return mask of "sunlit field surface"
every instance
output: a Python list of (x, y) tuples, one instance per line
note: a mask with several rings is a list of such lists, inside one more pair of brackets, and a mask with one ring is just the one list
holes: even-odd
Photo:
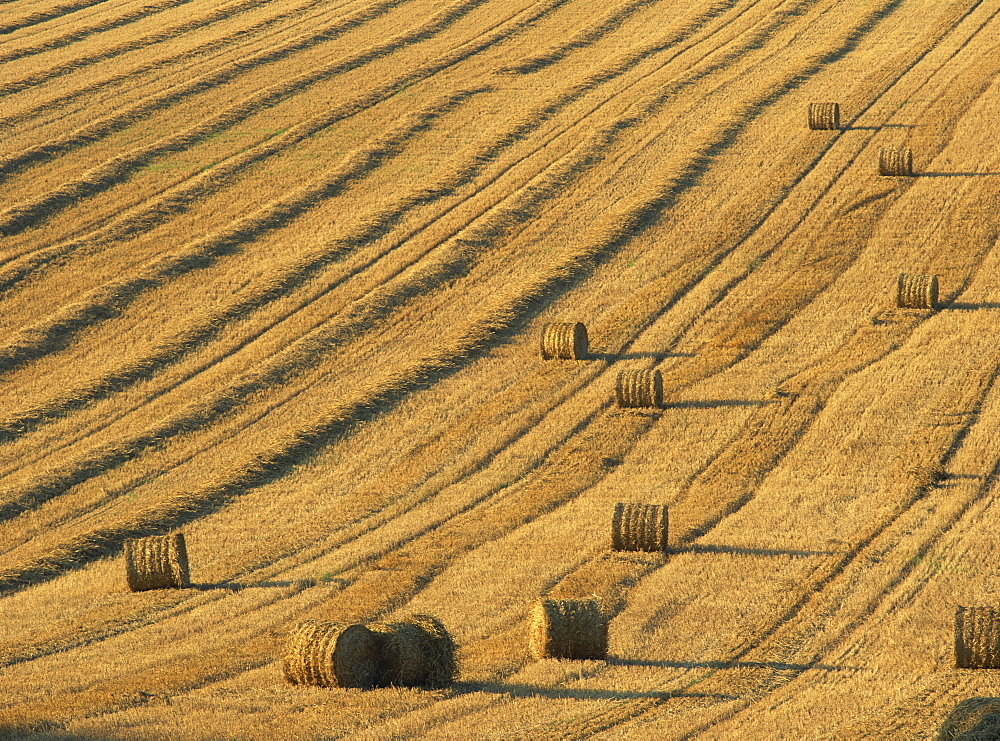
[[(91, 739), (480, 738), (929, 739), (960, 700), (1000, 695), (998, 671), (954, 668), (955, 607), (1000, 604), (997, 484), (1000, 413), (1000, 0), (0, 0), (0, 736)], [(459, 679), (445, 690), (321, 688), (285, 682), (281, 658), (288, 632), (303, 619), (358, 623), (399, 619), (413, 613), (436, 615), (458, 643)], [(608, 660), (534, 660), (528, 652), (528, 616), (538, 598), (596, 598), (610, 621)], [(125, 584), (124, 540), (181, 531), (186, 536), (192, 587), (131, 593)], [(618, 501), (669, 505), (670, 554), (611, 551), (611, 516)], [(656, 369), (663, 375), (662, 409), (620, 409), (614, 399), (619, 371)], [(538, 342), (546, 322), (585, 322), (591, 350), (583, 360), (542, 360)], [(939, 277), (939, 309), (896, 308), (899, 273)], [(913, 177), (879, 175), (879, 150), (912, 148)], [(811, 102), (839, 102), (841, 129), (810, 130), (807, 108)]]

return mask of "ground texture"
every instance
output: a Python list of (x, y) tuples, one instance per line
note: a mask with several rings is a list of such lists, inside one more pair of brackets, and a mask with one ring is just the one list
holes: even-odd
[[(46, 738), (225, 739), (328, 738), (929, 738), (961, 699), (1000, 695), (997, 672), (954, 669), (954, 608), (998, 604), (1000, 296), (1000, 0), (91, 0), (0, 1), (0, 696), (0, 734)], [(289, 629), (302, 619), (361, 622), (435, 614), (459, 643), (460, 680), (449, 690), (292, 687), (283, 680), (280, 656)], [(526, 637), (530, 607), (540, 597), (597, 597), (611, 619), (608, 661), (532, 661)], [(126, 592), (123, 540), (181, 530), (188, 541), (191, 589)], [(671, 555), (610, 552), (615, 502), (669, 504)], [(664, 376), (664, 409), (620, 410), (613, 401), (618, 372), (656, 368)], [(585, 321), (592, 351), (586, 360), (541, 360), (538, 344), (543, 324)], [(896, 309), (896, 278), (901, 273), (939, 276), (941, 310)], [(914, 177), (878, 176), (881, 147), (913, 149)], [(809, 130), (808, 103), (839, 101), (843, 130)]]

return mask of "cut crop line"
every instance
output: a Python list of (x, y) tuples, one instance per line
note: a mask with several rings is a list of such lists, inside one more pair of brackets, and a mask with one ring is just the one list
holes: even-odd
[[(68, 337), (98, 322), (112, 317), (142, 292), (158, 286), (171, 277), (203, 266), (204, 261), (238, 246), (282, 225), (343, 189), (347, 184), (370, 170), (387, 157), (394, 155), (405, 142), (440, 116), (479, 91), (458, 91), (405, 118), (399, 126), (370, 141), (350, 155), (333, 171), (211, 234), (189, 243), (171, 254), (149, 261), (141, 268), (130, 272), (128, 277), (107, 283), (23, 331), (0, 350), (0, 368), (9, 370), (47, 353), (52, 344), (63, 345)], [(342, 250), (335, 248), (307, 258), (305, 265), (311, 270), (328, 261)], [(254, 302), (273, 295), (275, 286), (267, 286)], [(179, 348), (169, 345), (163, 350), (169, 356)], [(305, 272), (301, 266), (292, 270), (293, 277)], [(207, 330), (193, 330), (195, 337)], [(186, 337), (185, 344), (194, 337)]]
[[(196, 638), (198, 645), (186, 647), (181, 656), (175, 655), (146, 664), (143, 673), (144, 685), (165, 689), (173, 695), (193, 690), (229, 675), (262, 667), (273, 662), (287, 628), (291, 609), (314, 613), (321, 612), (324, 602), (329, 602), (329, 591), (320, 589), (310, 593), (303, 584), (283, 585), (287, 591), (271, 595), (244, 608), (229, 602), (223, 615), (215, 617), (213, 634), (216, 640), (207, 646), (203, 635)], [(135, 673), (95, 679), (92, 683), (60, 688), (58, 704), (49, 696), (0, 709), (0, 727), (17, 735), (39, 729), (39, 723), (66, 722), (136, 707)], [(186, 614), (202, 607), (209, 608), (219, 601), (212, 599), (187, 608), (183, 604), (172, 617), (182, 618)], [(255, 620), (246, 619), (251, 609)], [(287, 600), (294, 600), (292, 605), (282, 604)]]
[[(227, 64), (223, 67), (151, 96), (115, 114), (103, 117), (75, 131), (29, 148), (0, 161), (0, 174), (11, 173), (29, 164), (53, 158), (73, 147), (88, 144), (145, 118), (152, 112), (182, 100), (186, 96), (212, 88), (249, 70), (276, 61), (334, 38), (383, 14), (404, 0), (383, 0), (329, 24), (315, 32)], [(265, 106), (272, 105), (297, 90), (380, 57), (398, 48), (433, 35), (485, 0), (461, 0), (449, 6), (426, 22), (388, 40), (326, 65), (321, 65), (263, 89), (227, 110), (178, 135), (133, 152), (146, 152), (146, 159), (159, 152), (182, 147), (219, 129), (230, 125)]]
[(628, 236), (639, 221), (660, 202), (663, 194), (656, 192), (641, 199), (623, 211), (610, 213), (593, 226), (579, 245), (563, 254), (545, 273), (495, 293), (479, 313), (481, 317), (455, 340), (400, 371), (393, 371), (361, 393), (361, 402), (344, 404), (325, 414), (316, 422), (270, 447), (268, 453), (255, 453), (246, 461), (224, 475), (221, 481), (190, 497), (183, 497), (137, 517), (132, 523), (78, 537), (32, 565), (8, 570), (5, 576), (0, 572), (0, 587), (17, 588), (55, 575), (79, 558), (88, 559), (119, 543), (126, 533), (163, 527), (181, 517), (184, 521), (213, 510), (248, 486), (262, 482), (284, 464), (308, 452), (360, 415), (367, 416), (372, 409), (400, 398), (403, 393), (424, 383), (432, 374), (455, 370), (460, 360), (487, 343), (496, 332), (516, 321), (523, 312), (531, 308), (539, 296), (546, 295), (568, 281), (597, 257)]
[[(89, 26), (85, 26), (53, 38), (32, 45), (14, 49), (8, 52), (0, 52), (0, 63), (4, 63), (60, 48), (81, 40), (91, 35), (127, 25), (164, 10), (174, 8), (192, 1), (193, 0), (161, 0), (157, 3), (146, 5), (121, 15)], [(152, 42), (149, 35), (134, 42), (133, 48), (140, 48), (138, 44)], [(82, 65), (97, 59), (84, 57), (72, 68), (78, 68)]]
[(0, 591), (16, 589), (54, 577), (63, 571), (118, 549), (123, 539), (159, 531), (206, 514), (238, 496), (248, 487), (260, 485), (277, 473), (286, 465), (309, 454), (333, 435), (341, 432), (359, 417), (366, 417), (380, 407), (398, 400), (407, 392), (426, 383), (426, 379), (455, 369), (462, 359), (486, 345), (496, 332), (509, 325), (538, 298), (566, 279), (579, 265), (608, 245), (589, 241), (584, 246), (571, 251), (545, 273), (498, 291), (476, 311), (470, 324), (459, 332), (442, 338), (441, 344), (406, 366), (390, 370), (353, 394), (351, 398), (334, 405), (306, 426), (274, 442), (264, 451), (255, 451), (222, 473), (217, 480), (189, 494), (170, 498), (118, 524), (101, 527), (90, 533), (74, 537), (55, 547), (47, 554), (28, 563), (0, 571)]
[[(627, 707), (618, 711), (614, 712), (606, 719), (604, 719), (610, 722), (597, 722), (596, 726), (594, 721), (598, 721), (597, 716), (590, 718), (583, 722), (586, 727), (588, 733), (598, 732), (598, 731), (607, 729), (627, 720), (631, 719), (652, 709), (661, 704), (662, 704), (662, 700), (657, 700), (653, 702), (642, 703), (642, 707), (635, 707), (636, 703), (629, 703)], [(572, 730), (577, 728), (577, 724), (573, 723), (565, 729), (566, 732), (565, 737), (570, 738), (575, 738), (579, 736)], [(733, 658), (732, 661), (737, 661), (742, 656), (749, 652), (753, 648), (751, 647)], [(808, 425), (804, 427), (800, 427), (799, 432), (795, 439), (799, 439), (804, 432)], [(864, 366), (866, 367), (875, 362), (885, 355), (879, 355)], [(816, 405), (810, 404), (813, 408), (814, 412), (823, 406), (821, 403), (818, 408)], [(794, 439), (791, 445), (784, 446), (786, 453), (794, 444)], [(990, 384), (995, 380), (996, 371), (994, 371), (994, 375), (991, 379)], [(766, 635), (759, 640), (762, 642), (766, 639)], [(956, 438), (957, 439), (961, 438), (962, 433), (960, 433)], [(700, 731), (707, 730), (708, 726), (704, 728), (700, 729)], [(775, 632), (770, 630), (769, 634)], [(789, 403), (794, 403), (794, 399)], [(779, 456), (780, 458), (783, 454), (782, 452)], [(902, 511), (897, 514), (901, 515)], [(707, 678), (708, 674), (707, 676), (700, 679)], [(580, 729), (584, 728), (580, 725)], [(912, 506), (912, 501), (909, 505)], [(855, 372), (858, 370), (854, 368)]]
[[(486, 0), (462, 0), (448, 7), (425, 23), (382, 44), (331, 64), (320, 67), (265, 90), (233, 107), (179, 134), (119, 156), (59, 188), (0, 213), (0, 232), (16, 233), (55, 209), (64, 208), (83, 196), (90, 195), (120, 181), (126, 175), (159, 154), (183, 148), (258, 111), (263, 106), (272, 105), (295, 91), (341, 72), (358, 67), (405, 45), (426, 39), (437, 33)], [(524, 14), (507, 25), (459, 46), (443, 56), (422, 65), (369, 93), (362, 105), (370, 106), (396, 92), (403, 86), (430, 76), (496, 43), (567, 0), (544, 0), (533, 13)], [(134, 107), (125, 117), (137, 115)], [(0, 162), (0, 173), (6, 166)], [(13, 166), (13, 160), (8, 160), (7, 165)]]
[[(378, 89), (363, 101), (345, 105), (345, 115), (350, 115), (355, 107), (372, 105), (413, 80), (427, 76), (486, 47), (514, 31), (517, 27), (502, 29), (474, 43), (464, 45), (445, 57), (428, 64), (414, 72), (392, 81), (383, 88)], [(37, 257), (12, 258), (20, 263), (8, 269), (2, 280), (3, 287), (8, 287), (38, 267), (87, 243), (92, 240), (78, 240), (38, 251)], [(513, 129), (476, 156), (484, 160), (493, 157), (498, 150), (510, 144), (538, 123), (530, 117)], [(543, 13), (565, 0), (550, 0), (538, 13)], [(517, 26), (534, 21), (534, 15), (517, 21)], [(135, 220), (147, 219), (151, 214), (140, 214)], [(116, 227), (127, 226), (127, 222), (119, 222)], [(207, 173), (205, 179), (211, 179), (211, 173)], [(254, 157), (252, 153), (246, 153), (248, 158)], [(294, 130), (289, 136), (295, 136)]]
[[(635, 65), (648, 55), (650, 49), (645, 48), (625, 54), (614, 60), (605, 69), (590, 74), (582, 81), (570, 87), (533, 111), (522, 119), (522, 123), (499, 138), (499, 143), (512, 143), (516, 138), (521, 138), (581, 95), (599, 85), (609, 81)], [(93, 237), (35, 251), (29, 254), (37, 254), (37, 259), (32, 258), (21, 268), (0, 276), (0, 288), (8, 286), (39, 265), (61, 256), (81, 245), (93, 241)], [(544, 142), (539, 149), (547, 146), (559, 136), (567, 132), (601, 107), (600, 103), (575, 122)], [(672, 32), (658, 41), (650, 48), (667, 48), (684, 37)], [(386, 91), (394, 91), (400, 86), (410, 84), (416, 80), (415, 76), (407, 75), (385, 86)], [(704, 14), (692, 20), (685, 28), (705, 21), (712, 14)], [(558, 0), (542, 11), (547, 11), (566, 0)], [(537, 149), (511, 165), (524, 161)], [(146, 216), (140, 215), (135, 220), (140, 221)], [(376, 102), (381, 98), (368, 96)], [(528, 22), (538, 19), (533, 17)]]
[[(900, 474), (909, 493), (887, 520), (877, 524), (854, 546), (818, 579), (811, 579), (802, 591), (802, 596), (773, 623), (727, 661), (736, 662), (754, 650), (762, 647), (767, 640), (792, 621), (817, 610), (840, 577), (845, 576), (851, 566), (862, 562), (865, 554), (879, 549), (878, 540), (926, 496), (928, 486), (925, 473), (921, 471), (908, 471)], [(982, 500), (994, 486), (1000, 473), (1000, 461), (996, 461), (980, 486), (950, 514), (943, 530), (934, 532), (928, 539), (917, 547), (917, 555), (923, 557), (940, 538), (954, 527), (975, 503)], [(865, 611), (861, 613), (828, 642), (827, 649), (834, 648), (874, 617), (873, 612), (886, 601), (913, 569), (913, 563), (908, 563), (887, 585), (880, 595), (870, 602)], [(1000, 365), (994, 356), (994, 363), (975, 403), (975, 411), (953, 435), (952, 442), (932, 467), (944, 467), (954, 456), (963, 438), (978, 420), (978, 415), (1000, 372)], [(776, 686), (746, 701), (740, 708), (731, 710), (730, 718), (767, 696)], [(715, 725), (713, 721), (685, 733), (684, 738), (691, 738)], [(794, 671), (794, 676), (798, 676), (816, 663), (816, 658), (803, 668)]]
[[(444, 253), (432, 266), (423, 266), (410, 277), (401, 268), (386, 282), (341, 310), (337, 315), (317, 322), (307, 335), (296, 341), (257, 371), (243, 375), (231, 385), (187, 406), (181, 413), (136, 436), (106, 445), (56, 470), (45, 473), (16, 493), (8, 492), (6, 504), (0, 506), (0, 519), (7, 519), (44, 502), (79, 483), (134, 458), (144, 450), (174, 436), (203, 428), (234, 409), (249, 394), (286, 381), (288, 377), (332, 351), (345, 338), (374, 327), (376, 320), (387, 315), (404, 300), (432, 286), (460, 268), (466, 270), (471, 253), (468, 247), (455, 249), (444, 244)], [(512, 214), (524, 220), (540, 200), (552, 197), (569, 182), (571, 175), (594, 162), (620, 128), (613, 125), (591, 137), (570, 156), (509, 197), (504, 206), (488, 213), (485, 219), (466, 228), (463, 243), (477, 245), (479, 253), (511, 228)], [(190, 349), (191, 344), (215, 332), (227, 319), (240, 316), (250, 309), (273, 298), (279, 292), (339, 254), (346, 246), (341, 242), (303, 260), (294, 261), (289, 269), (274, 271), (262, 288), (247, 289), (247, 297), (236, 300), (226, 311), (192, 327), (169, 346), (174, 355)], [(152, 364), (149, 357), (134, 361), (110, 377), (105, 376), (95, 384), (107, 388), (110, 381), (146, 373)], [(32, 424), (24, 413), (4, 421), (0, 430), (11, 436), (23, 434)], [(253, 421), (257, 421), (308, 389), (304, 387), (259, 411)], [(80, 404), (82, 389), (73, 389), (62, 401)], [(430, 249), (408, 263), (413, 267)], [(457, 96), (446, 99), (446, 105), (455, 105)], [(437, 116), (445, 105), (430, 109)], [(412, 129), (426, 122), (419, 119)], [(104, 420), (105, 427), (116, 420)], [(257, 331), (258, 336), (271, 327)]]
[(58, 18), (77, 11), (98, 5), (109, 0), (78, 0), (74, 2), (69, 2), (4, 22), (0, 22), (0, 34), (6, 34), (24, 28)]
[[(0, 126), (11, 126), (25, 122), (46, 111), (68, 103), (83, 95), (101, 90), (119, 82), (131, 80), (142, 74), (152, 71), (159, 71), (178, 62), (187, 62), (192, 58), (200, 58), (217, 49), (230, 50), (237, 41), (242, 45), (247, 44), (251, 36), (266, 31), (272, 27), (290, 19), (294, 20), (293, 26), (302, 24), (301, 14), (324, 2), (321, 0), (310, 0), (294, 9), (268, 17), (242, 29), (210, 40), (178, 54), (163, 56), (95, 82), (88, 82), (70, 91), (34, 104), (19, 111), (0, 117)], [(86, 59), (92, 64), (135, 49), (144, 48), (152, 44), (168, 40), (191, 30), (197, 30), (263, 4), (267, 0), (242, 0), (186, 23), (177, 25), (152, 34), (147, 34), (134, 41), (107, 47), (101, 54), (79, 59)], [(393, 8), (405, 0), (392, 3)], [(74, 64), (72, 71), (79, 68), (80, 64)], [(267, 41), (266, 36), (255, 41)]]
[[(6, 644), (0, 657), (0, 667), (11, 667), (114, 638), (156, 624), (162, 624), (170, 620), (183, 619), (198, 609), (209, 608), (236, 592), (259, 585), (242, 582), (231, 587), (199, 591), (194, 594), (180, 592), (174, 604), (152, 608), (147, 605), (137, 606), (133, 612), (123, 617), (117, 616), (110, 621), (106, 617), (97, 615), (89, 621), (76, 624), (62, 632), (52, 628), (42, 639), (32, 632), (25, 641), (11, 641)], [(292, 590), (291, 594), (279, 594), (276, 587), (272, 587), (276, 593), (270, 600), (250, 604), (237, 610), (227, 607), (226, 617), (236, 622), (247, 619), (254, 612), (288, 598), (296, 596), (310, 585), (303, 581), (298, 584), (288, 582), (287, 587)], [(314, 602), (303, 609), (309, 609), (327, 598), (317, 593)], [(263, 663), (271, 663), (269, 658)]]
[[(233, 177), (250, 166), (282, 152), (334, 123), (349, 117), (382, 100), (403, 82), (397, 79), (384, 86), (370, 91), (366, 97), (350, 101), (300, 123), (283, 133), (229, 158), (171, 188), (137, 208), (127, 212), (96, 230), (69, 241), (32, 251), (10, 260), (0, 272), (0, 290), (9, 288), (41, 267), (82, 247), (124, 238), (151, 228), (200, 198), (229, 183)], [(458, 97), (463, 98), (474, 92), (485, 92), (490, 88), (482, 87), (475, 91), (458, 91)]]
[[(523, 73), (537, 71), (568, 56), (572, 51), (591, 45), (616, 29), (632, 15), (650, 5), (661, 0), (630, 0), (600, 19), (576, 32), (567, 40), (556, 45), (541, 53), (521, 59), (517, 63), (498, 69), (503, 73)], [(717, 14), (717, 9), (726, 10), (740, 0), (727, 0), (723, 2), (718, 2), (705, 15), (710, 16)]]

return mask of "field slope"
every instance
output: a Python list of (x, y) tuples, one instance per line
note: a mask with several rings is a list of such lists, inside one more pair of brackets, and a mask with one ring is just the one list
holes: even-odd
[[(0, 480), (0, 736), (51, 738), (262, 738), (931, 738), (954, 705), (971, 696), (1000, 696), (997, 672), (954, 669), (954, 608), (997, 604), (1000, 383), (1000, 126), (1000, 0), (116, 0), (0, 0)], [(448, 689), (341, 690), (287, 685), (280, 658), (289, 629), (303, 619), (369, 622), (420, 612), (438, 616), (459, 644), (460, 678)], [(608, 661), (532, 661), (525, 638), (531, 606), (541, 597), (596, 597), (611, 620)], [(191, 564), (191, 589), (129, 593), (125, 587), (124, 540), (183, 530)], [(609, 551), (615, 502), (669, 504), (670, 556)], [(544, 323), (585, 321), (592, 351), (585, 361), (541, 360), (537, 346)], [(619, 371), (655, 369), (665, 380), (662, 410), (619, 410), (613, 396)], [(898, 274), (938, 275), (939, 310), (896, 308)], [(914, 177), (879, 176), (880, 148), (912, 148)], [(842, 130), (809, 130), (808, 103), (839, 101)]]

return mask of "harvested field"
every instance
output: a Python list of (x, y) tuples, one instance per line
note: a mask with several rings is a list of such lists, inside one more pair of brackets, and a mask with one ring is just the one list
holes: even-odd
[[(994, 663), (998, 509), (1000, 194), (1000, 0), (617, 0), (605, 5), (576, 0), (2, 0), (0, 18), (0, 525), (1, 736), (48, 738), (935, 738), (942, 727), (981, 722), (978, 698), (1000, 698), (998, 671), (956, 666), (956, 634)], [(608, 627), (605, 659), (534, 659), (529, 639), (538, 605), (595, 604)], [(615, 504), (622, 508), (622, 550), (608, 549)], [(392, 636), (392, 666), (377, 668), (370, 654)], [(183, 530), (187, 552), (164, 550)], [(346, 628), (340, 673), (331, 658)]]

